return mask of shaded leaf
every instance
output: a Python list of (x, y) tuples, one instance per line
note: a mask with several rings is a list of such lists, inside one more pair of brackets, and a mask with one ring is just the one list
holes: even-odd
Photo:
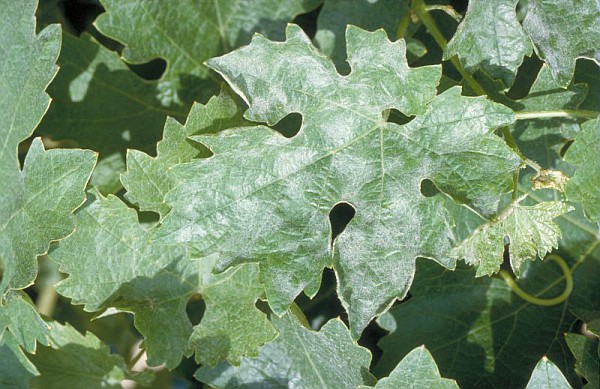
[[(442, 376), (454, 378), (461, 387), (524, 387), (538, 359), (545, 355), (561, 363), (561, 368), (568, 367), (572, 359), (562, 336), (555, 335), (568, 331), (575, 318), (569, 313), (566, 302), (549, 308), (533, 305), (517, 297), (501, 279), (485, 277), (476, 278), (474, 269), (459, 267), (452, 272), (428, 261), (419, 261), (410, 299), (400, 304), (378, 319), (378, 324), (391, 333), (378, 343), (384, 354), (373, 372), (379, 376), (386, 376), (405, 355), (417, 346), (424, 344), (434, 357)], [(547, 263), (532, 262), (527, 271), (522, 273), (519, 282), (521, 288), (538, 297), (545, 298), (553, 297), (561, 293), (564, 285), (560, 268), (551, 262)], [(575, 377), (571, 370), (570, 377)]]
[(591, 221), (600, 223), (600, 123), (597, 118), (586, 122), (582, 126), (583, 130), (577, 137), (565, 156), (565, 160), (573, 164), (577, 167), (575, 174), (569, 181), (567, 185), (566, 193), (569, 200), (576, 201), (582, 205), (586, 215)]
[(587, 383), (583, 388), (596, 388), (600, 387), (600, 343), (598, 339), (591, 339), (583, 335), (570, 333), (565, 334), (567, 344), (576, 359), (575, 369), (578, 374), (586, 379)]
[(112, 193), (119, 189), (118, 174), (124, 170), (123, 154), (128, 147), (149, 152), (155, 148), (155, 144), (159, 139), (167, 115), (182, 120), (187, 112), (185, 108), (160, 100), (160, 92), (158, 82), (142, 80), (120, 60), (117, 54), (105, 48), (89, 35), (84, 33), (80, 39), (64, 33), (61, 54), (58, 60), (60, 71), (48, 90), (53, 99), (50, 108), (37, 130), (55, 140), (70, 140), (80, 147), (89, 148), (99, 151), (103, 158), (94, 174), (92, 183), (104, 193)]
[(405, 16), (409, 9), (409, 1), (387, 0), (374, 1), (366, 0), (326, 0), (319, 14), (317, 22), (317, 30), (314, 40), (318, 48), (333, 61), (340, 72), (346, 74), (351, 70), (346, 60), (346, 48), (345, 33), (347, 25), (352, 25), (369, 31), (383, 29), (389, 37), (394, 37), (401, 18)]
[(458, 55), (467, 70), (474, 72), (477, 68), (481, 68), (493, 78), (502, 80), (505, 86), (511, 86), (514, 80), (517, 69), (523, 61), (523, 57), (532, 55), (532, 46), (530, 40), (523, 30), (519, 22), (515, 11), (518, 0), (498, 0), (491, 2), (484, 0), (471, 0), (468, 4), (466, 15), (443, 54), (446, 59)]
[(527, 15), (523, 23), (523, 27), (534, 43), (537, 55), (547, 63), (557, 84), (563, 87), (567, 86), (574, 76), (576, 58), (586, 58), (593, 59), (599, 62), (600, 50), (600, 11), (596, 0), (557, 0), (553, 1), (535, 0), (530, 0)]
[[(83, 335), (68, 324), (63, 325), (52, 321), (50, 333), (50, 345), (46, 347), (41, 347), (35, 355), (29, 356), (41, 374), (30, 383), (32, 388), (54, 388), (77, 387), (100, 388), (121, 388), (121, 381), (125, 379), (139, 379), (135, 375), (129, 372), (122, 357), (111, 353), (109, 347), (105, 345), (91, 332)], [(151, 377), (143, 373), (139, 378), (143, 382), (148, 382)]]
[(36, 349), (36, 341), (47, 346), (48, 342), (49, 327), (41, 318), (38, 314), (35, 308), (27, 296), (22, 292), (10, 292), (5, 298), (2, 305), (0, 305), (0, 340), (7, 336), (8, 330), (12, 337), (11, 342), (15, 342), (25, 349), (28, 353), (35, 353)]
[(156, 58), (161, 58), (167, 61), (167, 69), (159, 82), (160, 100), (166, 103), (182, 103), (189, 104), (193, 101), (205, 101), (218, 90), (218, 86), (211, 77), (209, 70), (202, 64), (206, 60), (247, 43), (256, 31), (272, 38), (283, 37), (283, 27), (297, 15), (311, 10), (319, 4), (320, 0), (231, 0), (223, 1), (201, 0), (187, 0), (170, 3), (158, 0), (101, 0), (107, 12), (99, 16), (94, 24), (102, 33), (124, 44), (123, 58), (129, 63), (144, 63)]

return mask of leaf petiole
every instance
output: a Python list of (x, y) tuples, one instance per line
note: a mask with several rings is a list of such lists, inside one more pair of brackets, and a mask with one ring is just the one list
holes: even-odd
[(546, 257), (546, 260), (553, 260), (560, 266), (563, 272), (566, 283), (565, 289), (562, 294), (556, 297), (548, 299), (540, 298), (529, 294), (520, 288), (512, 277), (507, 271), (503, 270), (499, 272), (500, 277), (505, 281), (514, 293), (524, 300), (532, 304), (540, 306), (552, 306), (560, 304), (568, 299), (573, 289), (573, 279), (571, 270), (566, 263), (563, 258), (556, 254), (551, 254)]
[[(441, 32), (434, 20), (429, 13), (428, 9), (423, 0), (412, 0), (412, 8), (416, 14), (423, 23), (438, 45), (444, 52), (448, 42)], [(470, 87), (477, 95), (485, 95), (486, 93), (483, 87), (465, 70), (457, 57), (455, 55), (449, 59), (456, 69), (459, 72)]]
[(561, 117), (570, 118), (574, 118), (593, 119), (599, 116), (600, 112), (588, 110), (552, 110), (548, 111), (542, 111), (520, 112), (515, 112), (516, 120), (520, 120), (539, 119)]

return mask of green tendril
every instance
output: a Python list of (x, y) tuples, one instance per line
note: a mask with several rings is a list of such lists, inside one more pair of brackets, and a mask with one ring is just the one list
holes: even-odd
[(541, 298), (530, 295), (519, 287), (516, 282), (508, 272), (504, 270), (500, 270), (499, 274), (508, 285), (514, 293), (524, 300), (532, 304), (540, 306), (552, 306), (560, 304), (568, 299), (573, 289), (573, 279), (571, 270), (563, 259), (563, 258), (555, 254), (551, 254), (546, 257), (546, 260), (551, 260), (557, 263), (561, 267), (566, 283), (565, 289), (562, 294), (556, 297), (548, 299)]

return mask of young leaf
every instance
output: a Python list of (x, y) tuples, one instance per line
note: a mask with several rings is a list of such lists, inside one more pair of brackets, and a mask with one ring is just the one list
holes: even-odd
[(104, 345), (91, 331), (84, 335), (81, 334), (69, 324), (63, 325), (57, 322), (51, 322), (50, 345), (46, 347), (41, 347), (35, 355), (29, 356), (41, 374), (31, 382), (31, 388), (49, 388), (53, 389), (82, 387), (95, 388), (121, 388), (121, 381), (125, 379), (139, 380), (148, 384), (149, 378), (148, 374), (137, 376), (129, 372), (121, 355), (112, 354), (108, 346)]
[(373, 385), (376, 380), (368, 371), (371, 356), (369, 351), (355, 344), (344, 324), (338, 319), (333, 319), (326, 323), (319, 332), (312, 331), (304, 327), (293, 313), (287, 313), (281, 318), (273, 317), (272, 321), (279, 334), (276, 340), (262, 347), (258, 359), (243, 358), (239, 367), (219, 363), (215, 368), (202, 367), (194, 374), (198, 380), (217, 388), (272, 387), (339, 388), (354, 388), (362, 384)]
[[(411, 351), (401, 360), (388, 377), (380, 379), (375, 386), (376, 389), (415, 388), (450, 389), (458, 389), (458, 386), (454, 380), (446, 379), (441, 377), (437, 366), (433, 358), (427, 349), (422, 346)], [(366, 385), (359, 388), (366, 389)]]
[(465, 240), (451, 251), (451, 255), (464, 260), (470, 264), (478, 264), (476, 276), (491, 275), (498, 272), (503, 261), (503, 257), (505, 238), (509, 238), (509, 251), (511, 265), (515, 274), (519, 274), (521, 268), (525, 261), (543, 257), (553, 249), (558, 247), (558, 243), (561, 233), (558, 225), (554, 223), (553, 219), (573, 209), (563, 202), (540, 202), (534, 206), (523, 206), (517, 202), (512, 204), (497, 219), (486, 223), (478, 228)]
[(572, 388), (556, 365), (545, 357), (543, 357), (536, 366), (526, 387), (526, 389), (568, 389)]
[(588, 58), (600, 61), (597, 56), (600, 51), (600, 11), (596, 0), (557, 0), (553, 1), (535, 0), (530, 0), (527, 15), (523, 23), (523, 27), (534, 43), (537, 55), (547, 63), (557, 84), (563, 87), (567, 86), (574, 76), (576, 58)]
[[(304, 288), (310, 296), (316, 292), (323, 268), (333, 263), (328, 214), (337, 203), (346, 202), (356, 208), (357, 214), (335, 243), (336, 256), (334, 265), (339, 278), (341, 299), (349, 311), (352, 333), (356, 338), (374, 316), (385, 311), (394, 300), (405, 296), (413, 276), (415, 256), (433, 257), (451, 268), (453, 262), (443, 256), (452, 241), (451, 222), (438, 199), (422, 196), (419, 183), (426, 178), (460, 202), (470, 203), (488, 215), (496, 210), (498, 195), (507, 191), (520, 160), (491, 130), (514, 121), (513, 111), (484, 99), (461, 98), (459, 88), (450, 89), (427, 104), (434, 97), (439, 67), (407, 68), (404, 42), (389, 43), (383, 31), (369, 32), (349, 26), (346, 39), (352, 72), (344, 77), (338, 74), (330, 61), (319, 54), (299, 28), (290, 24), (286, 43), (275, 43), (257, 35), (251, 45), (210, 61), (209, 65), (221, 73), (250, 106), (244, 117), (273, 124), (293, 111), (303, 114), (303, 124), (298, 135), (288, 140), (265, 126), (193, 138), (208, 146), (216, 155), (172, 168), (180, 182), (165, 198), (172, 208), (161, 228), (159, 239), (164, 242), (190, 242), (193, 258), (219, 254), (219, 270), (243, 261), (259, 261), (269, 304), (280, 315)], [(406, 114), (423, 114), (404, 126), (383, 121), (382, 112), (392, 107)]]
[(577, 166), (576, 174), (568, 181), (566, 191), (568, 200), (577, 201), (582, 205), (586, 215), (592, 222), (600, 222), (600, 123), (598, 119), (586, 121), (583, 125), (583, 130), (577, 137), (565, 156), (565, 160)]
[(502, 80), (505, 86), (511, 86), (514, 80), (517, 69), (523, 61), (523, 57), (532, 55), (532, 45), (517, 19), (515, 10), (518, 0), (496, 0), (492, 2), (485, 0), (471, 0), (468, 4), (466, 15), (443, 54), (446, 59), (456, 55), (462, 60), (466, 69), (473, 73), (479, 66), (493, 78)]
[(143, 63), (156, 58), (164, 58), (167, 62), (167, 69), (160, 81), (163, 102), (185, 103), (189, 104), (193, 101), (206, 101), (214, 92), (218, 92), (217, 85), (210, 77), (209, 69), (202, 65), (209, 58), (219, 55), (248, 42), (253, 33), (260, 32), (272, 38), (282, 37), (283, 27), (297, 15), (311, 10), (319, 4), (319, 0), (289, 0), (282, 2), (278, 0), (229, 0), (225, 1), (195, 0), (178, 1), (176, 5), (158, 0), (102, 0), (101, 3), (108, 12), (99, 16), (95, 24), (102, 33), (126, 45), (123, 56), (126, 61), (133, 63)]
[(5, 31), (0, 40), (0, 53), (11, 53), (0, 57), (2, 76), (0, 83), (0, 175), (3, 191), (0, 203), (0, 258), (3, 268), (0, 296), (10, 289), (21, 289), (31, 285), (37, 273), (37, 256), (45, 253), (51, 241), (61, 239), (73, 231), (74, 225), (71, 213), (85, 200), (83, 192), (96, 160), (92, 151), (72, 150), (57, 150), (45, 151), (40, 139), (34, 140), (26, 157), (23, 170), (20, 170), (17, 149), (18, 144), (30, 136), (46, 110), (50, 99), (43, 91), (56, 73), (55, 63), (60, 45), (60, 28), (55, 25), (49, 26), (36, 36), (33, 16), (37, 2), (32, 0), (18, 2), (4, 0), (0, 5), (0, 31)]

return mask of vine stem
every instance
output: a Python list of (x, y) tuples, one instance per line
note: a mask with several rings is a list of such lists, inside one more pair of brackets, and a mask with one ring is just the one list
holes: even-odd
[(519, 120), (537, 119), (544, 118), (565, 117), (568, 118), (576, 118), (593, 119), (598, 117), (600, 113), (596, 111), (584, 110), (552, 110), (548, 111), (541, 111), (519, 112), (515, 113), (516, 119)]
[[(412, 0), (412, 8), (428, 30), (438, 45), (443, 50), (445, 50), (447, 45), (447, 41), (443, 35), (435, 22), (429, 13), (426, 5), (423, 0)], [(486, 93), (483, 87), (465, 70), (457, 57), (454, 56), (449, 59), (454, 66), (474, 92), (478, 95), (485, 95)]]
[(558, 264), (563, 272), (566, 283), (565, 289), (562, 294), (556, 297), (548, 299), (540, 298), (529, 294), (520, 288), (516, 282), (508, 272), (504, 270), (499, 271), (500, 277), (505, 281), (514, 293), (524, 300), (532, 304), (540, 306), (552, 306), (560, 304), (568, 299), (573, 289), (573, 279), (571, 270), (563, 259), (559, 255), (551, 254), (546, 257), (546, 260), (552, 260)]

